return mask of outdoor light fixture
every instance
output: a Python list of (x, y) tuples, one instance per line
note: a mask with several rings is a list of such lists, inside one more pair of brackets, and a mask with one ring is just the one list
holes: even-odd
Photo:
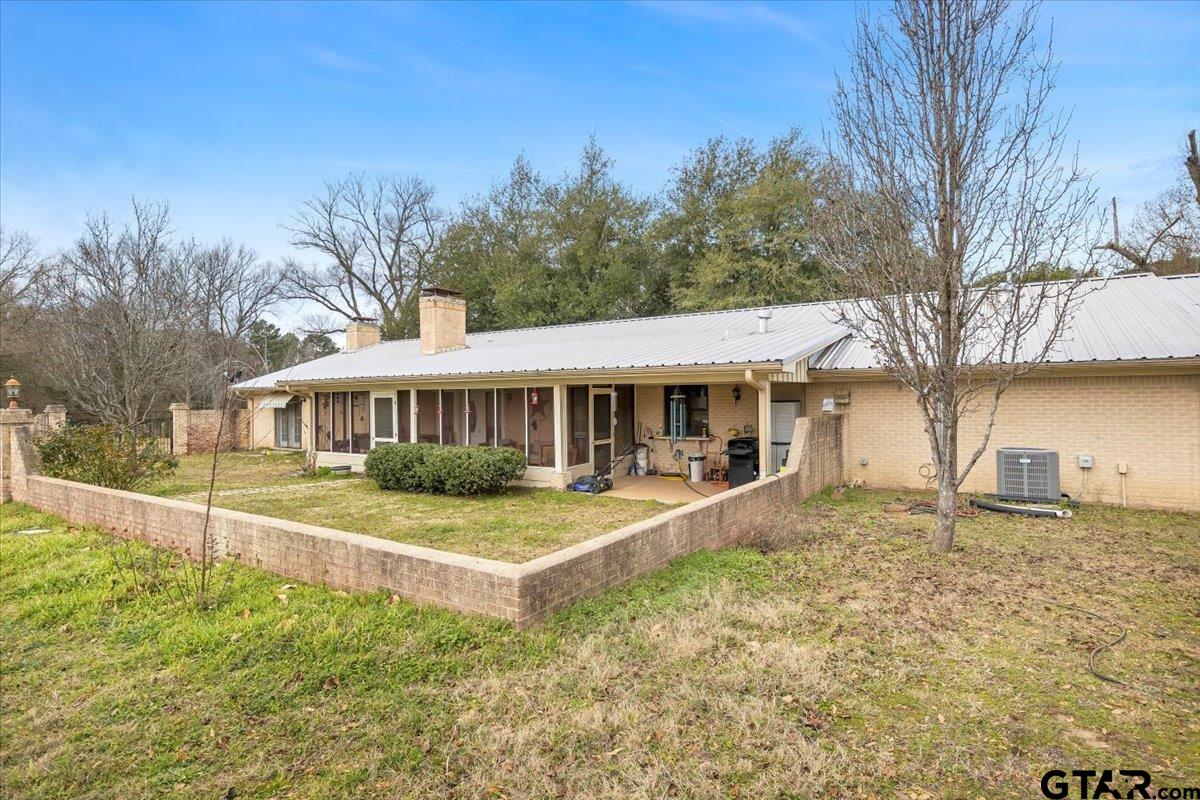
[(735, 385), (732, 389), (732, 398), (734, 403), (736, 404), (740, 401), (741, 397), (741, 389), (740, 385)]
[(11, 376), (4, 384), (5, 396), (8, 400), (10, 410), (18, 408), (18, 400), (20, 396), (21, 388), (21, 383), (13, 376)]

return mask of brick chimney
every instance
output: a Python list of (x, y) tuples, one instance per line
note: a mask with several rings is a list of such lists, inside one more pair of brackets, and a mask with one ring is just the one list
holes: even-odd
[(381, 329), (376, 319), (364, 317), (355, 317), (347, 325), (345, 331), (345, 352), (353, 352), (366, 347), (377, 344), (381, 341)]
[(466, 303), (462, 298), (460, 292), (436, 286), (427, 286), (422, 289), (419, 301), (421, 355), (428, 355), (465, 348)]

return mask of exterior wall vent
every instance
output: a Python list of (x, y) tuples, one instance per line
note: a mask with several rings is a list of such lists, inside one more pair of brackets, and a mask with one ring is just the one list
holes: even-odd
[(1037, 448), (1018, 448), (1000, 448), (997, 452), (997, 493), (1000, 497), (1024, 500), (1057, 502), (1061, 500), (1059, 466), (1059, 454), (1055, 451)]

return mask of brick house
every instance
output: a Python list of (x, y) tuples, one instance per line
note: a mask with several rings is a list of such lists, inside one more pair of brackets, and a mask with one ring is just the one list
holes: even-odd
[[(847, 478), (875, 486), (925, 488), (929, 448), (912, 395), (880, 369), (871, 351), (834, 323), (833, 303), (817, 303), (466, 334), (466, 304), (456, 293), (430, 286), (420, 297), (420, 339), (381, 342), (378, 327), (363, 319), (347, 326), (345, 352), (249, 380), (234, 387), (247, 398), (249, 447), (314, 450), (318, 463), (360, 469), (367, 451), (377, 443), (399, 441), (516, 447), (528, 455), (527, 483), (558, 487), (595, 470), (635, 441), (646, 443), (650, 469), (664, 474), (685, 469), (688, 456), (703, 453), (709, 466), (718, 465), (731, 436), (757, 439), (762, 473), (774, 471), (791, 432), (779, 410), (802, 416), (842, 415)], [(1200, 509), (1200, 275), (1163, 278), (1147, 274), (1099, 280), (1088, 291), (1049, 363), (1014, 384), (1003, 398), (990, 447), (1038, 446), (1060, 452), (1062, 490), (1090, 502), (1117, 502), (1171, 509)], [(995, 455), (985, 454), (963, 488), (968, 491), (994, 491)], [(983, 419), (964, 419), (964, 446), (969, 448)]]

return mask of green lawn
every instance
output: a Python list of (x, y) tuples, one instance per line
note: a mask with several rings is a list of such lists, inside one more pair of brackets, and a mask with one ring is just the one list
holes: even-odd
[[(216, 584), (229, 586), (215, 608), (200, 611), (165, 592), (139, 597), (129, 594), (124, 546), (15, 505), (0, 508), (0, 795), (7, 797), (400, 798), (1035, 797), (1046, 769), (1146, 768), (1160, 785), (1200, 785), (1200, 517), (1085, 507), (1070, 522), (986, 516), (961, 522), (956, 552), (944, 558), (927, 555), (931, 518), (883, 513), (880, 506), (893, 495), (851, 490), (843, 501), (817, 497), (752, 548), (695, 554), (644, 580), (581, 603), (529, 631), (370, 595), (349, 596), (238, 566), (222, 567)], [(1087, 651), (1114, 636), (1127, 627), (1128, 638), (1098, 656), (1096, 667), (1126, 685), (1100, 681), (1087, 670)], [(1101, 622), (1066, 606), (1091, 610), (1112, 622)]]
[[(299, 453), (260, 451), (245, 453), (218, 453), (215, 489), (219, 491), (235, 490), (259, 486), (281, 486), (298, 485), (340, 479), (328, 474), (317, 476), (303, 474), (303, 456)], [(138, 490), (144, 493), (165, 496), (189, 496), (206, 494), (212, 470), (212, 454), (198, 454), (178, 457), (179, 467), (173, 474)]]
[[(305, 477), (299, 474), (302, 463), (298, 454), (221, 454), (213, 505), (455, 552), (515, 563), (523, 562), (663, 512), (670, 506), (654, 501), (639, 501), (531, 488), (513, 487), (493, 496), (459, 497), (383, 491), (363, 478)], [(176, 475), (143, 490), (149, 493), (203, 501), (212, 456), (185, 456)], [(272, 491), (253, 492), (254, 487)]]

